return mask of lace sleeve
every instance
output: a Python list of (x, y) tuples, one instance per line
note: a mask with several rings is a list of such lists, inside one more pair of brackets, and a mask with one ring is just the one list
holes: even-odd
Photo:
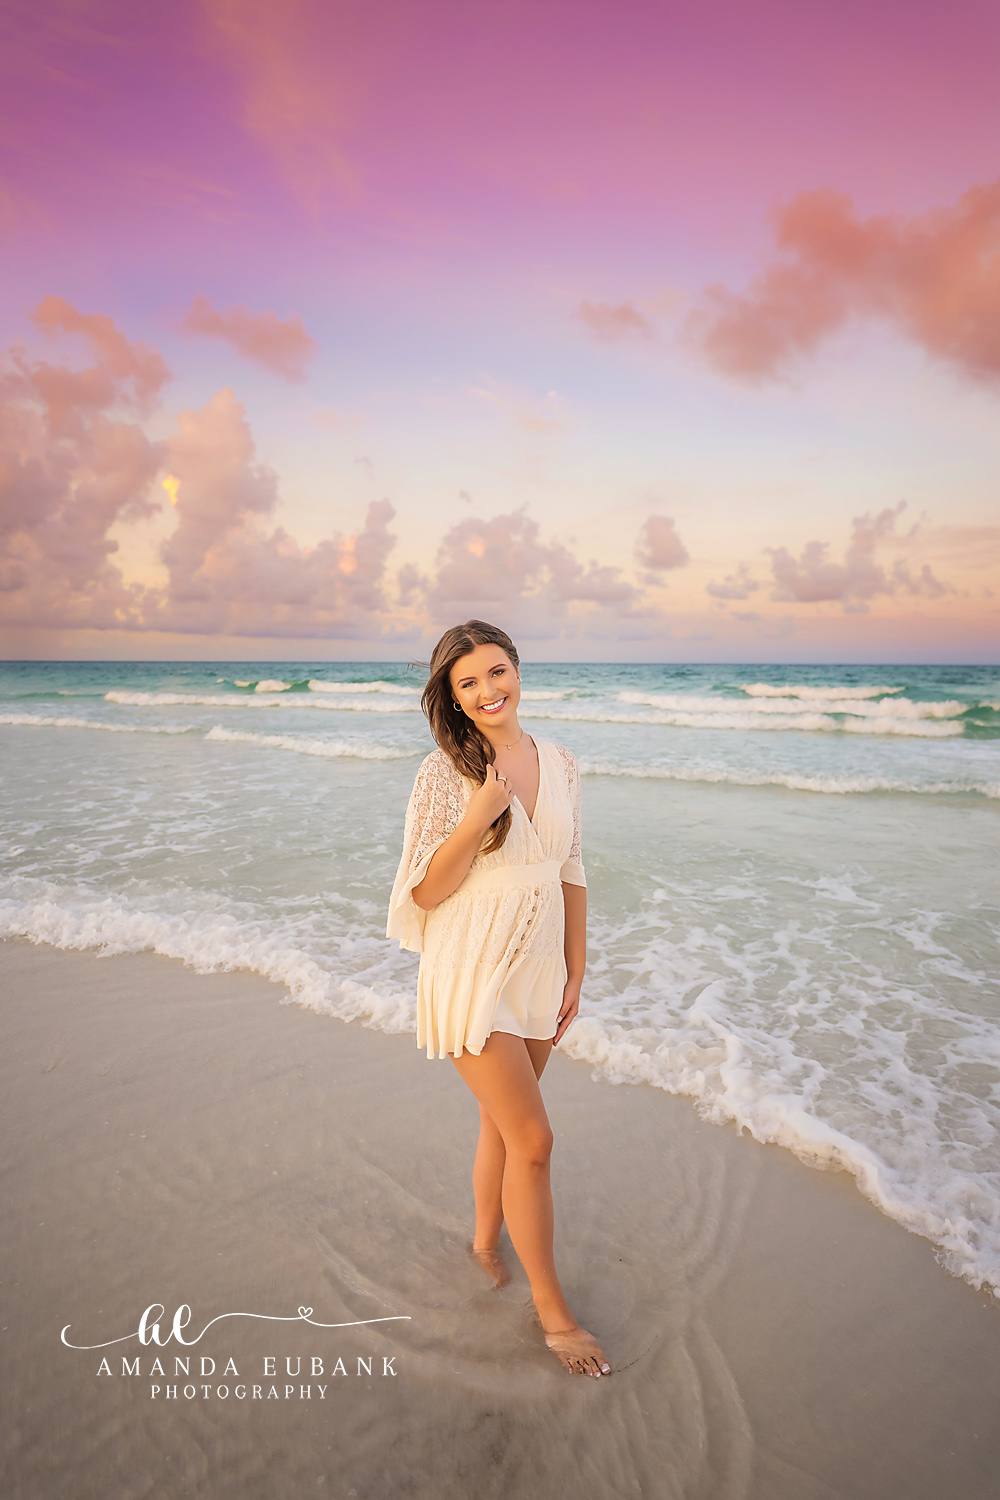
[(407, 808), (404, 829), (403, 849), (390, 900), (386, 934), (387, 938), (397, 937), (401, 947), (421, 951), (426, 913), (413, 901), (412, 891), (423, 879), (434, 853), (460, 822), (465, 810), (460, 777), (442, 751), (434, 751), (424, 760), (418, 771)]
[(561, 880), (566, 883), (586, 886), (586, 877), (582, 861), (581, 838), (581, 790), (579, 770), (575, 756), (564, 747), (558, 746), (564, 766), (572, 810), (572, 840), (568, 856), (561, 869)]

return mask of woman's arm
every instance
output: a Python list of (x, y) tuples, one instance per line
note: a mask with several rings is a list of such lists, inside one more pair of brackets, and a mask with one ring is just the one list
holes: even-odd
[(493, 764), (487, 764), (486, 780), (471, 796), (464, 818), (432, 856), (424, 878), (411, 892), (413, 900), (422, 910), (430, 910), (455, 891), (468, 872), (490, 826), (510, 804), (513, 794), (505, 782), (499, 781)]
[(586, 963), (587, 892), (585, 886), (563, 882), (562, 887), (565, 912), (565, 927), (564, 948), (567, 970), (567, 980), (559, 1013), (557, 1029), (553, 1045), (557, 1044), (566, 1029), (578, 1012), (582, 985)]

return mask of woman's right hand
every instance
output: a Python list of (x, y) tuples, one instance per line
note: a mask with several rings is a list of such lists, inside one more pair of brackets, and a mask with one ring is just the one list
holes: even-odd
[(504, 777), (498, 775), (493, 764), (487, 762), (485, 782), (469, 797), (468, 814), (481, 824), (484, 833), (511, 803), (513, 792)]
[(430, 910), (457, 889), (476, 857), (487, 830), (510, 804), (513, 793), (505, 779), (497, 775), (494, 765), (487, 763), (485, 782), (471, 794), (464, 818), (433, 854), (423, 880), (413, 888), (413, 899), (422, 910)]

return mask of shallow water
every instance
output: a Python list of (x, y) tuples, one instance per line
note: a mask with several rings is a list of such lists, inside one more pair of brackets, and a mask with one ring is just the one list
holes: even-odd
[[(730, 1119), (814, 1162), (845, 1165), (884, 1212), (934, 1241), (950, 1271), (1000, 1291), (1000, 1031), (997, 821), (1000, 816), (1000, 672), (997, 668), (525, 666), (522, 717), (530, 732), (568, 744), (584, 771), (584, 852), (590, 892), (590, 952), (584, 1011), (567, 1038), (567, 1051), (605, 1075), (690, 1095), (713, 1120)], [(167, 952), (200, 969), (249, 967), (288, 987), (301, 1004), (396, 1032), (414, 1026), (415, 957), (384, 941), (384, 919), (411, 778), (431, 744), (418, 704), (422, 675), (399, 664), (7, 663), (0, 670), (4, 830), (0, 861), (0, 930), (63, 946)]]

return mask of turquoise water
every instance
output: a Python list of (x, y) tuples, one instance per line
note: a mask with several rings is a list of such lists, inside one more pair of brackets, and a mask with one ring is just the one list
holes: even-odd
[[(1000, 667), (525, 665), (521, 717), (529, 732), (567, 744), (581, 761), (590, 915), (589, 966), (581, 1017), (570, 1030), (567, 1050), (601, 1076), (688, 1094), (711, 1120), (733, 1122), (814, 1162), (844, 1165), (881, 1210), (934, 1242), (946, 1267), (976, 1284), (1000, 1290), (1000, 883), (996, 874), (1000, 804)], [(404, 664), (270, 663), (8, 663), (0, 665), (3, 834), (0, 846), (0, 930), (67, 947), (162, 951), (201, 969), (247, 967), (287, 986), (298, 1003), (395, 1032), (414, 1027), (415, 958), (383, 940), (385, 913), (411, 780), (431, 742), (418, 705), (423, 673)]]

